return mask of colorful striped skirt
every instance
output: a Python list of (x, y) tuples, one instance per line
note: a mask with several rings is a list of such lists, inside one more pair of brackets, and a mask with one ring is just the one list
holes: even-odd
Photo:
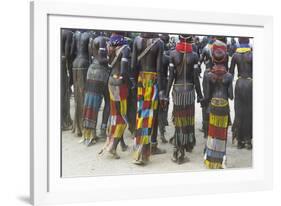
[(229, 118), (229, 105), (227, 100), (222, 98), (212, 98), (210, 106), (209, 122), (208, 131), (208, 136), (205, 151), (204, 162), (207, 168), (214, 169), (220, 169), (224, 168), (224, 161), (226, 158), (226, 149), (227, 137), (227, 133)]
[(102, 102), (102, 96), (101, 94), (88, 91), (87, 91), (85, 95), (84, 101), (83, 120), (83, 127), (89, 129), (96, 129), (98, 113)]
[[(87, 86), (91, 86), (87, 87), (87, 91), (86, 91), (84, 100), (83, 117), (83, 129), (84, 127), (83, 135), (85, 139), (89, 139), (93, 138), (93, 130), (95, 130), (97, 125), (98, 117), (98, 113), (102, 102), (103, 96), (99, 91), (103, 89), (104, 89), (104, 83), (99, 81), (93, 80), (89, 80), (88, 78), (87, 82)], [(89, 88), (91, 87), (100, 88), (98, 89), (92, 90)]]
[(157, 73), (155, 72), (140, 72), (138, 77), (137, 100), (137, 106), (136, 127), (134, 143), (134, 159), (138, 161), (149, 161), (150, 151), (151, 137), (153, 133), (153, 130), (156, 118), (158, 106), (158, 94)]
[(86, 87), (85, 91), (86, 91), (84, 100), (83, 119), (83, 125), (84, 129), (96, 129), (98, 114), (101, 105), (104, 92), (105, 89), (107, 89), (107, 83), (106, 81), (108, 77), (108, 73), (107, 68), (97, 63), (97, 61), (94, 61), (89, 67), (87, 73)]
[(188, 151), (192, 150), (195, 144), (194, 120), (195, 110), (195, 97), (194, 84), (187, 84), (185, 89), (183, 84), (176, 85), (176, 83), (173, 88), (173, 90), (172, 94), (174, 106), (173, 107), (173, 120), (175, 128), (175, 137), (174, 142), (175, 148), (180, 149), (185, 149)]
[(112, 145), (113, 141), (115, 138), (120, 139), (123, 135), (127, 126), (128, 121), (127, 120), (127, 103), (128, 91), (128, 87), (125, 83), (119, 86), (113, 85), (108, 85), (110, 97), (110, 115), (109, 119), (108, 136), (108, 147), (112, 147), (109, 145)]

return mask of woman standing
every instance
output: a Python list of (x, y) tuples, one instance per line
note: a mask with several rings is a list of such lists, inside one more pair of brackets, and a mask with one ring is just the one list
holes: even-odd
[(192, 45), (193, 39), (191, 35), (179, 35), (180, 42), (176, 44), (176, 49), (170, 53), (169, 75), (168, 84), (168, 88), (166, 92), (166, 99), (168, 99), (171, 87), (173, 84), (173, 89), (172, 94), (174, 106), (173, 107), (173, 121), (175, 126), (174, 145), (174, 150), (173, 154), (172, 161), (180, 164), (184, 163), (188, 159), (185, 156), (185, 150), (191, 152), (196, 142), (195, 137), (194, 125), (195, 103), (195, 89), (197, 94), (197, 101), (200, 102), (203, 98), (200, 86), (199, 77), (199, 71), (198, 62), (199, 58), (197, 53), (193, 52)]
[(125, 150), (127, 146), (124, 142), (123, 137), (125, 130), (127, 126), (127, 107), (128, 85), (128, 79), (129, 81), (128, 73), (129, 59), (130, 53), (130, 49), (124, 36), (123, 32), (114, 32), (111, 36), (109, 41), (109, 64), (111, 68), (111, 73), (109, 78), (108, 85), (110, 100), (110, 112), (108, 134), (107, 141), (104, 148), (116, 159), (120, 158), (116, 151), (118, 145), (121, 140), (121, 144), (122, 150)]
[(208, 120), (208, 136), (206, 145), (204, 158), (204, 162), (207, 168), (214, 169), (220, 169), (225, 168), (226, 156), (227, 131), (229, 124), (229, 106), (228, 99), (233, 99), (232, 75), (228, 73), (225, 64), (227, 60), (227, 47), (222, 41), (216, 40), (211, 50), (212, 54), (212, 58), (214, 65), (211, 69), (206, 78), (207, 84), (205, 98), (208, 104), (207, 112), (209, 117)]

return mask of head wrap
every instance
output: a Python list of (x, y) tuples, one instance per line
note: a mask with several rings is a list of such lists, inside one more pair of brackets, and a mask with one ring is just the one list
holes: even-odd
[(119, 34), (112, 34), (109, 40), (111, 46), (121, 46), (125, 44), (127, 44), (127, 42), (126, 38), (123, 38), (125, 37)]
[(212, 54), (212, 58), (214, 63), (225, 63), (225, 62), (227, 58), (227, 47), (225, 43), (221, 41), (217, 40), (213, 43), (213, 45), (211, 50)]

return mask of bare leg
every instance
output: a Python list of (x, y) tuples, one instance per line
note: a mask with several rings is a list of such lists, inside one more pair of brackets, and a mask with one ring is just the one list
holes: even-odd
[(101, 133), (97, 136), (100, 138), (104, 140), (106, 140), (107, 133), (106, 135), (107, 124), (110, 112), (110, 108), (109, 101), (110, 103), (109, 96), (108, 88), (107, 85), (103, 95), (104, 97), (105, 104), (104, 107), (102, 117), (102, 122), (100, 132)]
[(120, 139), (114, 138), (112, 146), (109, 150), (109, 152), (108, 150), (109, 154), (111, 154), (114, 159), (120, 159), (120, 156), (118, 155), (116, 149), (117, 151), (118, 142), (119, 144)]
[(127, 150), (128, 149), (128, 145), (125, 144), (124, 137), (122, 136), (120, 140), (120, 144), (123, 152)]

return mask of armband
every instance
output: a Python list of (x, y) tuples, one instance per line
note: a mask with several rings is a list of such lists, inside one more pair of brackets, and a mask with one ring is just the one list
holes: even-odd
[(121, 58), (121, 61), (128, 62), (128, 59), (126, 58)]

